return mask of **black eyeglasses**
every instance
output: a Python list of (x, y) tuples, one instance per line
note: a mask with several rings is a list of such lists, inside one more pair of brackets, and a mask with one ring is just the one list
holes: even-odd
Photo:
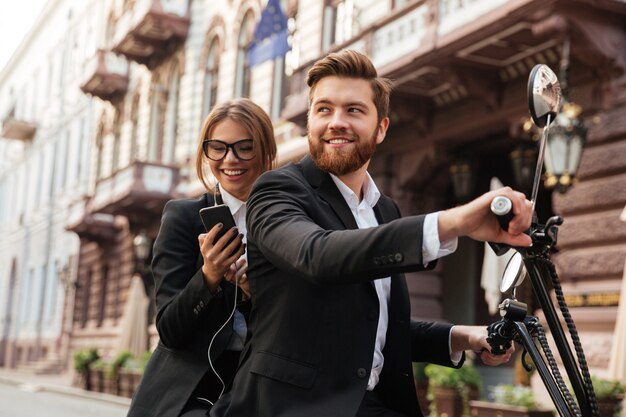
[(219, 161), (225, 158), (228, 152), (228, 149), (231, 149), (235, 157), (243, 161), (252, 160), (255, 156), (254, 143), (252, 139), (246, 139), (240, 140), (231, 144), (220, 140), (214, 139), (210, 140), (206, 138), (202, 143), (204, 155), (208, 158), (215, 161)]

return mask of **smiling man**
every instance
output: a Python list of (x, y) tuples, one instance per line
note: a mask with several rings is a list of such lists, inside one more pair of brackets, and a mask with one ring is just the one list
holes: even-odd
[[(366, 170), (378, 144), (382, 143), (387, 132), (390, 82), (379, 77), (369, 58), (353, 50), (331, 54), (315, 63), (309, 72), (310, 102), (308, 133), (311, 154), (298, 163), (262, 175), (253, 188), (248, 205), (248, 273), (252, 302), (249, 336), (232, 390), (214, 406), (211, 416), (315, 417), (392, 416), (421, 416), (412, 375), (411, 361), (431, 362), (454, 367), (462, 365), (465, 350), (479, 351), (485, 364), (497, 365), (509, 360), (511, 352), (499, 357), (488, 353), (486, 328), (410, 321), (409, 297), (403, 272), (423, 270), (434, 265), (437, 258), (453, 252), (458, 236), (522, 245), (530, 245), (530, 238), (522, 233), (530, 224), (532, 207), (522, 194), (506, 188), (483, 195), (469, 204), (438, 213), (402, 218), (394, 202), (380, 192)], [(488, 209), (496, 194), (511, 198), (515, 216), (504, 233)]]

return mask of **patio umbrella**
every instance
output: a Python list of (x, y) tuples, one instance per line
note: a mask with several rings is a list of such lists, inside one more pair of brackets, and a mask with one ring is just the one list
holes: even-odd
[[(498, 313), (498, 307), (501, 300), (500, 283), (503, 272), (509, 259), (514, 253), (514, 251), (510, 251), (501, 256), (497, 256), (486, 242), (484, 250), (484, 256), (481, 275), (481, 286), (485, 292), (485, 299), (487, 303), (490, 315), (494, 315)], [(490, 185), (490, 190), (496, 190), (503, 186), (498, 178), (492, 177)]]
[[(621, 381), (622, 384), (626, 384), (626, 263), (625, 261), (624, 274), (621, 286), (619, 303), (610, 357), (607, 378)], [(620, 218), (624, 222), (626, 222), (626, 206)]]
[(118, 352), (129, 351), (135, 358), (140, 356), (146, 351), (148, 342), (147, 325), (147, 311), (149, 300), (145, 293), (142, 278), (138, 275), (134, 275), (132, 278), (119, 328), (120, 330), (117, 348)]

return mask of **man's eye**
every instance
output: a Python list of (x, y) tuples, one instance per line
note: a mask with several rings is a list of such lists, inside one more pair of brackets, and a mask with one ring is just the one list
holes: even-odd
[(361, 109), (352, 107), (348, 109), (348, 112), (351, 113), (360, 113), (361, 111)]
[(325, 113), (330, 112), (330, 109), (327, 107), (319, 107), (317, 110), (318, 113)]

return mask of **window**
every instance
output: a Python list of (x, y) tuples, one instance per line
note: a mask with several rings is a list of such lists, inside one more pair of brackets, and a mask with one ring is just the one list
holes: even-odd
[(238, 39), (235, 72), (235, 84), (234, 97), (249, 97), (250, 89), (250, 69), (247, 62), (247, 58), (248, 46), (250, 42), (254, 28), (253, 25), (252, 13), (248, 12), (243, 19)]
[(211, 43), (206, 64), (204, 83), (204, 94), (203, 103), (202, 120), (206, 117), (216, 102), (217, 98), (217, 94), (219, 74), (219, 61), (218, 50), (219, 44), (216, 37)]
[(167, 96), (167, 103), (164, 136), (164, 145), (165, 149), (162, 152), (163, 158), (163, 162), (170, 163), (174, 161), (178, 126), (178, 114), (179, 94), (180, 74), (178, 68), (176, 68), (173, 73), (170, 80)]
[(133, 98), (130, 117), (131, 123), (131, 131), (130, 158), (131, 163), (138, 159), (138, 152), (139, 154), (137, 131), (139, 107), (139, 94), (136, 94)]
[(279, 119), (285, 96), (286, 75), (285, 72), (285, 57), (280, 57), (274, 60), (273, 86), (271, 106), (271, 113), (270, 115), (273, 120)]
[(345, 42), (353, 37), (359, 31), (359, 25), (358, 10), (354, 3), (354, 0), (328, 0), (324, 9), (322, 41), (322, 49), (325, 51), (329, 50), (331, 46)]
[(162, 149), (163, 133), (161, 121), (162, 107), (161, 102), (164, 98), (164, 89), (162, 85), (156, 82), (152, 87), (151, 107), (150, 114), (150, 130), (148, 150), (148, 160), (153, 161), (160, 161), (162, 156)]

